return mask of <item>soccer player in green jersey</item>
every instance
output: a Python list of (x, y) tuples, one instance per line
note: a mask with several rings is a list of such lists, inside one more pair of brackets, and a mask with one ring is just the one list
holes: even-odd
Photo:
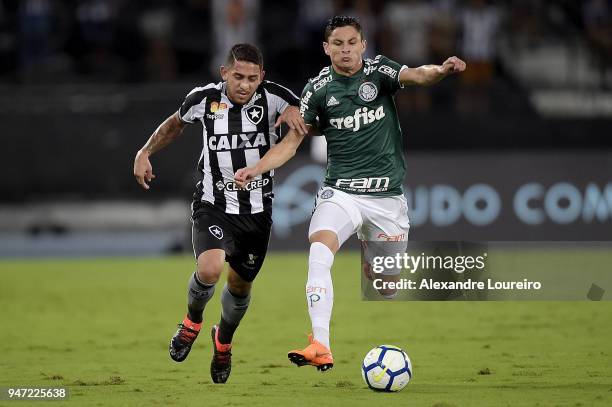
[[(289, 359), (298, 366), (313, 365), (323, 372), (334, 365), (329, 343), (329, 326), (333, 303), (333, 288), (330, 270), (337, 250), (355, 232), (362, 241), (383, 241), (406, 242), (409, 228), (407, 204), (401, 187), (405, 174), (402, 134), (393, 97), (397, 90), (407, 85), (432, 85), (448, 75), (466, 70), (465, 62), (453, 56), (440, 65), (427, 65), (414, 68), (407, 67), (380, 55), (373, 59), (362, 60), (366, 44), (359, 21), (352, 17), (337, 16), (329, 20), (325, 29), (324, 53), (330, 57), (331, 65), (322, 69), (318, 76), (310, 80), (303, 90), (300, 109), (307, 125), (316, 126), (326, 138), (328, 151), (327, 171), (323, 187), (318, 192), (309, 229), (310, 252), (306, 296), (313, 333), (306, 348), (289, 352)], [(255, 166), (238, 170), (234, 176), (240, 186), (261, 174), (281, 166), (293, 156), (305, 136), (291, 130), (280, 144), (269, 150)]]

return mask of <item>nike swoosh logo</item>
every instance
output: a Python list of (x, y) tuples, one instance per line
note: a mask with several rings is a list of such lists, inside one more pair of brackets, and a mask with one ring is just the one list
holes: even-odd
[(384, 367), (382, 371), (382, 372), (373, 375), (373, 378), (375, 382), (380, 382), (388, 369), (387, 367)]

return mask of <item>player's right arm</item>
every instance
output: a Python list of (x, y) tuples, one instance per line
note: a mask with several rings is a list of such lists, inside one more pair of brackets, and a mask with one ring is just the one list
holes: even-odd
[(169, 144), (181, 134), (186, 124), (180, 118), (178, 112), (176, 112), (159, 125), (142, 148), (137, 153), (134, 162), (134, 175), (138, 183), (145, 189), (149, 189), (147, 182), (151, 182), (155, 177), (152, 171), (152, 166), (150, 162), (149, 157)]
[(299, 133), (291, 128), (280, 143), (271, 148), (258, 162), (255, 166), (242, 168), (235, 172), (235, 181), (239, 187), (245, 186), (249, 181), (262, 174), (268, 172), (281, 166), (291, 159), (295, 154), (299, 146), (306, 135)]
[[(280, 143), (271, 148), (259, 161), (255, 166), (239, 169), (235, 174), (235, 181), (239, 187), (243, 187), (252, 179), (264, 173), (280, 167), (292, 158), (307, 134), (300, 133), (291, 128)], [(305, 125), (310, 132), (315, 124), (320, 104), (311, 80), (304, 88), (300, 102), (300, 113), (304, 120)]]
[(149, 189), (147, 182), (151, 182), (155, 178), (149, 158), (151, 155), (165, 147), (178, 137), (180, 136), (183, 130), (186, 125), (195, 123), (201, 118), (204, 113), (202, 107), (206, 100), (207, 95), (217, 89), (215, 84), (210, 84), (203, 87), (197, 87), (191, 90), (176, 113), (172, 115), (159, 125), (142, 148), (138, 152), (135, 158), (134, 165), (134, 175), (138, 183), (145, 189)]

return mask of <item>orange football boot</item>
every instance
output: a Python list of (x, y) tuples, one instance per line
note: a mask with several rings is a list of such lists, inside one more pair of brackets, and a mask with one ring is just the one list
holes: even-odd
[(333, 367), (333, 357), (330, 350), (318, 341), (314, 339), (312, 333), (308, 337), (310, 344), (302, 350), (293, 350), (288, 353), (288, 359), (299, 367), (306, 365), (314, 366), (320, 371), (327, 371)]

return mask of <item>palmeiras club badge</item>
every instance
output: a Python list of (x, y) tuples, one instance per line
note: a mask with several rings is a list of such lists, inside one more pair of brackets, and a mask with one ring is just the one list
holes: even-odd
[(378, 91), (377, 87), (371, 82), (365, 82), (360, 85), (360, 86), (358, 90), (358, 94), (361, 99), (367, 102), (369, 102), (375, 99), (377, 95)]
[(256, 125), (260, 123), (263, 117), (264, 110), (263, 106), (255, 105), (253, 105), (245, 110), (245, 113), (247, 118), (252, 124)]

